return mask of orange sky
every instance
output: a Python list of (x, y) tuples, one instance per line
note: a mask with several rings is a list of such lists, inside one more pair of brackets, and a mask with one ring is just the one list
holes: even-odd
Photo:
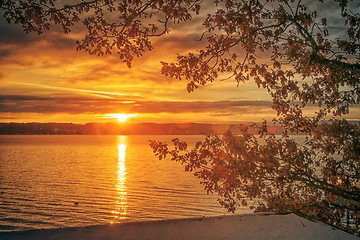
[[(101, 57), (91, 56), (84, 52), (76, 51), (76, 40), (81, 39), (78, 33), (72, 33), (67, 35), (55, 30), (39, 36), (35, 33), (25, 34), (19, 26), (8, 23), (0, 16), (0, 122), (72, 122), (76, 123), (95, 122), (111, 122), (117, 119), (106, 117), (106, 114), (125, 113), (137, 115), (127, 121), (134, 122), (187, 122), (210, 123), (230, 123), (260, 121), (264, 118), (270, 120), (276, 116), (274, 111), (270, 109), (271, 99), (264, 89), (260, 89), (251, 82), (237, 86), (236, 80), (217, 81), (202, 87), (191, 93), (186, 92), (186, 83), (162, 75), (160, 61), (175, 61), (177, 53), (187, 53), (200, 44), (197, 40), (200, 36), (200, 31), (194, 27), (195, 25), (179, 27), (166, 37), (156, 39), (154, 50), (135, 60), (130, 70), (115, 54)], [(359, 111), (350, 112), (349, 119), (360, 119)]]

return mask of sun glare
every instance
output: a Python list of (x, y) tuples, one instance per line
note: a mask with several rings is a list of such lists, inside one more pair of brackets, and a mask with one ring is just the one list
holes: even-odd
[(121, 113), (117, 114), (107, 114), (107, 116), (111, 118), (115, 118), (120, 122), (124, 122), (128, 120), (128, 119), (136, 116), (136, 114), (128, 114)]

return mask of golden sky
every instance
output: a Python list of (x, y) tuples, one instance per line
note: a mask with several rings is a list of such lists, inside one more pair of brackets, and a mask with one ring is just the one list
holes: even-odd
[[(186, 82), (170, 78), (161, 74), (161, 66), (160, 61), (175, 61), (177, 53), (187, 53), (203, 43), (195, 40), (200, 38), (201, 34), (196, 24), (181, 26), (172, 30), (170, 34), (161, 38), (154, 39), (154, 50), (146, 53), (142, 57), (135, 59), (130, 70), (119, 58), (116, 54), (97, 57), (81, 51), (76, 51), (76, 40), (81, 40), (80, 33), (73, 32), (67, 35), (56, 29), (41, 35), (33, 33), (27, 34), (17, 25), (7, 23), (1, 15), (0, 25), (0, 122), (72, 122), (76, 123), (97, 122), (111, 122), (117, 120), (106, 114), (120, 113), (137, 114), (127, 121), (136, 122), (163, 122), (233, 123), (260, 121), (264, 118), (270, 120), (277, 115), (270, 109), (271, 99), (264, 89), (260, 89), (252, 82), (241, 84), (237, 87), (236, 81), (232, 79), (210, 83), (189, 94), (186, 90)], [(353, 119), (360, 119), (358, 111), (348, 116)]]

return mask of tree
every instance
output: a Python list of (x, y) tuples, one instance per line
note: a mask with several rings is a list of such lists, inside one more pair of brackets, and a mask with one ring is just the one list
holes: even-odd
[[(84, 1), (63, 5), (52, 0), (26, 0), (12, 1), (2, 0), (0, 5), (7, 21), (21, 24), (26, 32), (34, 31), (40, 34), (58, 23), (67, 34), (73, 25), (82, 22), (88, 32), (78, 44), (78, 49), (101, 55), (117, 52), (122, 60), (130, 67), (133, 59), (152, 49), (151, 39), (168, 34), (172, 27), (192, 20), (194, 15), (205, 16), (203, 24), (206, 29), (199, 39), (207, 43), (204, 48), (186, 55), (178, 55), (176, 63), (163, 62), (162, 73), (187, 82), (187, 89), (190, 93), (201, 85), (226, 77), (240, 82), (255, 81), (258, 86), (266, 89), (274, 101), (272, 107), (278, 115), (274, 122), (285, 129), (280, 137), (267, 132), (267, 122), (253, 126), (258, 127), (258, 135), (252, 135), (244, 128), (239, 136), (228, 133), (222, 136), (208, 136), (189, 151), (187, 144), (177, 139), (173, 139), (174, 149), (170, 149), (167, 143), (152, 141), (151, 146), (160, 159), (170, 156), (172, 160), (178, 161), (199, 178), (207, 191), (219, 194), (219, 202), (231, 212), (239, 205), (247, 205), (258, 210), (276, 211), (289, 210), (312, 216), (355, 233), (359, 231), (360, 215), (360, 158), (360, 124), (347, 121), (343, 116), (349, 113), (350, 107), (358, 105), (360, 100), (360, 5), (347, 0), (322, 1), (280, 0), (218, 0), (213, 2), (193, 0), (130, 0), (126, 1), (104, 0)], [(303, 134), (304, 142), (295, 141), (293, 134)], [(330, 19), (324, 14), (326, 7), (334, 11)], [(215, 10), (206, 15), (202, 13), (202, 8)]]

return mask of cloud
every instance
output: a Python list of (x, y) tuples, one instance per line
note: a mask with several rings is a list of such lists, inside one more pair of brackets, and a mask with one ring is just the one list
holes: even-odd
[(131, 69), (127, 68), (114, 50), (112, 55), (98, 57), (87, 53), (83, 51), (76, 51), (76, 40), (81, 40), (82, 33), (75, 29), (75, 32), (66, 35), (56, 25), (51, 31), (47, 31), (40, 35), (33, 33), (25, 34), (20, 25), (13, 24), (9, 24), (2, 18), (0, 18), (0, 63), (6, 71), (17, 68), (19, 71), (10, 80), (28, 81), (28, 76), (31, 76), (33, 82), (47, 75), (47, 78), (57, 83), (70, 84), (101, 84), (129, 83), (141, 85), (144, 84), (166, 84), (170, 85), (178, 81), (161, 74), (161, 65), (160, 61), (172, 61), (176, 59), (176, 54), (190, 50), (198, 47), (200, 43), (194, 39), (199, 39), (199, 34), (183, 30), (184, 31), (175, 30), (169, 35), (151, 39), (154, 45), (154, 50), (150, 52), (146, 52), (140, 57), (134, 59)]
[(22, 29), (20, 25), (12, 24), (7, 23), (3, 17), (0, 17), (0, 33), (1, 31), (0, 38), (0, 44), (4, 44), (25, 45), (32, 43), (31, 42), (36, 40), (37, 39), (31, 37), (33, 36), (25, 33)]
[[(65, 92), (76, 94), (83, 94), (99, 96), (104, 98), (121, 97), (126, 98), (124, 97), (139, 98), (143, 98), (143, 96), (134, 94), (130, 95), (125, 94), (121, 93), (105, 91), (95, 90), (83, 89), (67, 87), (63, 87), (47, 85), (39, 84), (26, 83), (18, 82), (12, 82), (12, 84), (17, 85), (29, 86), (34, 87), (32, 86), (42, 89), (49, 89), (57, 91), (61, 91), (61, 93), (56, 93), (55, 95), (59, 96), (64, 95), (64, 91)], [(71, 94), (69, 98), (74, 99), (78, 99), (78, 97), (73, 95), (71, 97)], [(10, 95), (4, 95), (7, 96), (12, 96)]]
[(204, 112), (220, 112), (222, 113), (231, 111), (236, 112), (241, 112), (247, 107), (263, 107), (268, 108), (272, 104), (269, 102), (261, 101), (197, 101), (191, 102), (175, 101), (169, 102), (165, 101), (159, 102), (148, 101), (146, 102), (138, 102), (134, 104), (132, 108), (134, 112), (143, 113), (182, 113), (191, 112), (195, 113)]
[(26, 101), (31, 100), (29, 101), (35, 100), (33, 101), (42, 100), (51, 100), (51, 98), (47, 97), (32, 96), (24, 95), (0, 95), (0, 102), (13, 102), (22, 101)]
[[(38, 35), (36, 32), (25, 33), (20, 25), (12, 23), (10, 24), (5, 21), (5, 19), (0, 16), (0, 62), (3, 68), (7, 66), (18, 67), (24, 69), (24, 68), (43, 67), (61, 67), (62, 64), (57, 63), (56, 59), (61, 59), (62, 62), (66, 62), (63, 56), (69, 52), (76, 53), (76, 46), (75, 39), (69, 34), (65, 34), (55, 25), (51, 31), (46, 31), (42, 34)], [(74, 60), (73, 57), (68, 59)]]
[(25, 95), (2, 95), (0, 98), (0, 112), (15, 113), (25, 112), (40, 113), (72, 113), (81, 114), (86, 113), (101, 114), (122, 112), (133, 113), (173, 113), (177, 114), (184, 113), (193, 113), (212, 112), (216, 114), (230, 114), (238, 112), (246, 112), (253, 108), (269, 108), (271, 103), (266, 101), (200, 101), (192, 102), (170, 101), (143, 101), (131, 99), (129, 96), (120, 97), (114, 99), (102, 98), (94, 96), (90, 97), (64, 97), (58, 96), (49, 97)]
[(26, 46), (34, 44), (32, 42), (46, 41), (54, 47), (56, 46), (63, 48), (76, 47), (75, 40), (68, 34), (64, 34), (61, 28), (57, 26), (52, 27), (51, 31), (46, 31), (42, 34), (38, 34), (34, 32), (26, 33), (23, 29), (20, 24), (8, 23), (0, 14), (0, 43), (7, 45)]
[(11, 55), (11, 51), (6, 49), (0, 49), (0, 59), (4, 57), (10, 56)]

